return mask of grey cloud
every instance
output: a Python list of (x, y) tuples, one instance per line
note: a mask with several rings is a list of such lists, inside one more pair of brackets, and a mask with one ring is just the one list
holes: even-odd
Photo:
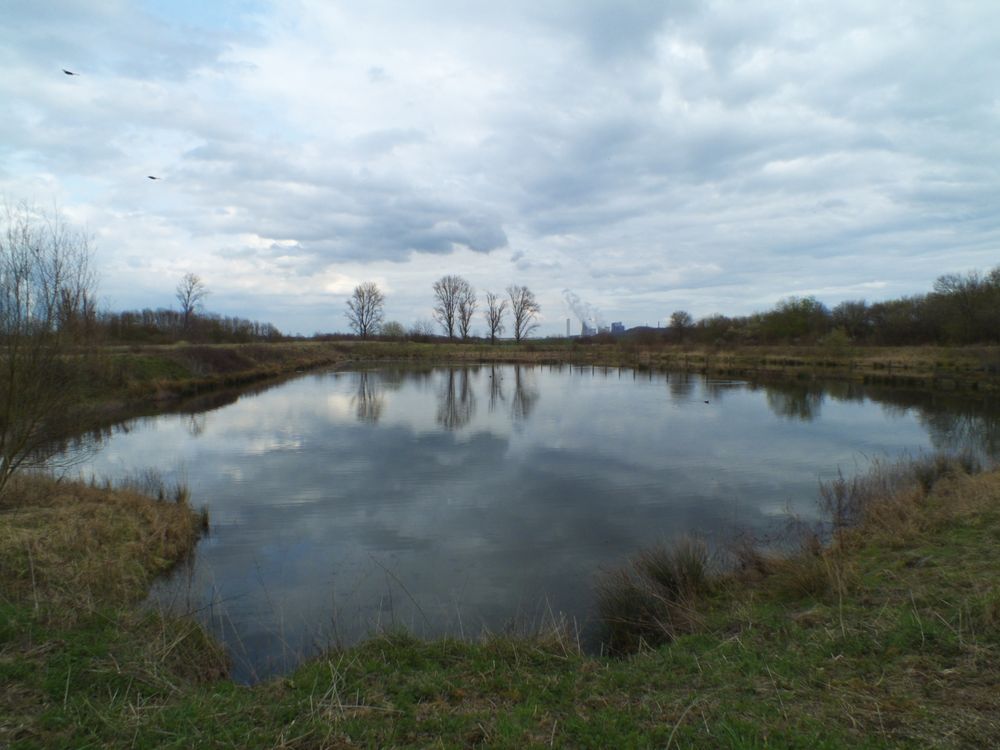
[[(229, 231), (254, 232), (262, 236), (297, 241), (296, 246), (281, 248), (288, 253), (307, 251), (328, 262), (349, 259), (404, 261), (413, 251), (439, 254), (452, 252), (458, 246), (485, 254), (508, 245), (501, 219), (486, 209), (450, 198), (418, 194), (417, 188), (403, 181), (379, 178), (364, 172), (353, 173), (323, 164), (305, 164), (292, 150), (272, 150), (262, 158), (258, 150), (213, 143), (188, 151), (192, 164), (188, 169), (191, 181), (210, 185), (199, 190), (242, 206), (245, 210), (235, 217), (208, 218), (204, 224), (206, 230), (219, 221)], [(407, 143), (423, 138), (418, 131), (385, 131), (374, 136), (383, 143)], [(205, 174), (196, 165), (197, 161), (211, 165)], [(235, 181), (240, 186), (237, 193), (228, 186)]]
[(621, 3), (610, 0), (561, 0), (557, 2), (534, 5), (531, 11), (552, 28), (558, 31), (569, 32), (579, 37), (589, 52), (600, 62), (649, 54), (656, 36), (669, 22), (688, 17), (696, 7), (696, 3), (685, 0), (670, 2), (663, 0), (629, 0)]

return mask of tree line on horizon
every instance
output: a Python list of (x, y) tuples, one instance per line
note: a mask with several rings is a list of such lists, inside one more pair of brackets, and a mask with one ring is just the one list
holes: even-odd
[[(750, 344), (911, 345), (958, 345), (1000, 342), (1000, 265), (990, 271), (941, 275), (934, 283), (931, 292), (882, 301), (848, 300), (830, 308), (813, 296), (784, 298), (769, 310), (742, 316), (710, 315), (697, 320), (683, 309), (672, 312), (666, 329), (637, 328), (624, 333), (624, 337), (644, 343)], [(433, 320), (417, 320), (408, 331), (397, 321), (384, 322), (384, 295), (372, 281), (357, 286), (349, 300), (347, 317), (354, 334), (362, 338), (459, 341), (474, 338), (471, 328), (479, 302), (474, 288), (460, 276), (446, 275), (433, 284), (434, 301)], [(506, 297), (487, 291), (482, 311), (489, 341), (494, 342), (505, 330), (505, 318), (510, 314), (515, 342), (521, 341), (536, 329), (540, 308), (533, 293), (526, 286), (510, 285)], [(604, 333), (577, 339), (584, 342), (613, 342), (618, 337)]]
[[(696, 319), (683, 309), (673, 312), (665, 329), (634, 329), (625, 336), (648, 343), (727, 344), (846, 344), (886, 346), (1000, 343), (1000, 265), (989, 271), (941, 275), (934, 283), (931, 292), (882, 301), (847, 300), (830, 308), (813, 296), (785, 298), (768, 310), (743, 316), (716, 314)], [(512, 283), (503, 294), (488, 292), (480, 300), (473, 285), (459, 275), (445, 275), (432, 285), (434, 305), (431, 320), (417, 320), (407, 328), (397, 321), (385, 321), (385, 295), (373, 281), (357, 285), (346, 303), (349, 328), (359, 338), (461, 341), (482, 337), (494, 342), (509, 330), (516, 343), (528, 338), (538, 327), (537, 317), (541, 309), (531, 289)], [(111, 343), (244, 343), (292, 339), (271, 323), (203, 311), (203, 300), (210, 294), (198, 275), (187, 273), (174, 290), (179, 307), (114, 311), (98, 309), (94, 295), (62, 300), (58, 314), (64, 329), (87, 329), (87, 337)], [(487, 332), (481, 337), (472, 333), (477, 311)], [(607, 333), (584, 338), (596, 342), (614, 340)], [(314, 334), (315, 339), (332, 335)]]
[(896, 346), (917, 345), (955, 345), (1000, 343), (1000, 265), (988, 272), (973, 271), (963, 274), (948, 274), (940, 276), (929, 293), (870, 303), (865, 300), (844, 301), (830, 309), (813, 296), (786, 298), (770, 310), (745, 316), (730, 317), (718, 314), (695, 320), (684, 310), (675, 311), (662, 335), (669, 341), (704, 344), (777, 343), (813, 344), (818, 343)]

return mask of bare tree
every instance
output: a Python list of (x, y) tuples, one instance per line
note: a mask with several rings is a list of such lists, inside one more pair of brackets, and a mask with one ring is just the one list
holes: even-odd
[(433, 287), (436, 303), (434, 309), (434, 318), (442, 326), (449, 338), (454, 338), (456, 326), (458, 322), (460, 301), (471, 287), (466, 280), (459, 276), (453, 275), (446, 275), (434, 283)]
[(677, 341), (683, 341), (694, 327), (695, 323), (693, 317), (687, 312), (683, 310), (678, 310), (671, 313), (669, 327), (673, 331)]
[(45, 214), (23, 204), (16, 207), (5, 207), (0, 218), (0, 494), (16, 470), (44, 466), (61, 450), (55, 439), (66, 431), (70, 417), (79, 412), (80, 390), (86, 377), (88, 350), (84, 337), (93, 331), (95, 278), (90, 266), (90, 249), (87, 237), (69, 226), (57, 213)]
[(504, 313), (507, 307), (507, 300), (491, 292), (487, 292), (486, 298), (487, 306), (483, 313), (488, 325), (491, 343), (495, 343), (496, 337), (502, 333), (504, 329), (503, 319)]
[(348, 310), (346, 314), (351, 328), (363, 339), (377, 333), (384, 319), (384, 296), (375, 282), (365, 282), (355, 287), (351, 297), (346, 302)]
[(413, 323), (408, 331), (408, 335), (415, 340), (429, 340), (435, 336), (435, 327), (433, 321), (426, 319), (418, 319)]
[(507, 293), (510, 300), (510, 307), (513, 320), (515, 342), (519, 342), (539, 326), (534, 320), (540, 312), (540, 307), (533, 293), (526, 286), (512, 285), (507, 287)]
[(202, 306), (202, 302), (209, 292), (200, 278), (196, 274), (189, 272), (183, 276), (176, 289), (175, 295), (181, 307), (183, 331), (187, 332), (197, 311)]
[(463, 282), (462, 288), (460, 289), (458, 303), (458, 323), (461, 336), (464, 340), (469, 338), (472, 319), (477, 308), (477, 301), (475, 289), (468, 282)]

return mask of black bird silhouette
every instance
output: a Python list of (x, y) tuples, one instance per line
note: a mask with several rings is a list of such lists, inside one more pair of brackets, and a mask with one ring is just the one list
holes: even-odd
[(149, 175), (148, 174), (148, 179), (153, 180), (158, 180), (162, 178), (160, 178), (155, 176)]
[(65, 74), (71, 76), (78, 76), (79, 74), (63, 68), (62, 71)]

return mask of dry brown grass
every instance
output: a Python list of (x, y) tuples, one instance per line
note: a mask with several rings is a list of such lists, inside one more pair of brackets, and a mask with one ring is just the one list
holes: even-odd
[(152, 578), (176, 564), (191, 552), (204, 527), (205, 517), (184, 502), (158, 501), (131, 489), (113, 489), (43, 476), (21, 476), (11, 484), (0, 505), (0, 580), (5, 598), (46, 603), (64, 614), (104, 603), (132, 602), (143, 596)]
[[(97, 721), (107, 725), (160, 707), (165, 697), (195, 685), (226, 677), (229, 663), (223, 650), (194, 619), (174, 617), (133, 605), (144, 597), (153, 578), (189, 556), (203, 530), (204, 515), (190, 507), (183, 487), (159, 500), (133, 489), (118, 489), (24, 474), (9, 485), (0, 504), (0, 674), (19, 675), (10, 690), (0, 689), (0, 746), (25, 742), (30, 746), (79, 746), (67, 739), (67, 729), (82, 721)], [(44, 716), (61, 705), (69, 720), (46, 725)], [(84, 694), (83, 699), (70, 698), (74, 692)]]

